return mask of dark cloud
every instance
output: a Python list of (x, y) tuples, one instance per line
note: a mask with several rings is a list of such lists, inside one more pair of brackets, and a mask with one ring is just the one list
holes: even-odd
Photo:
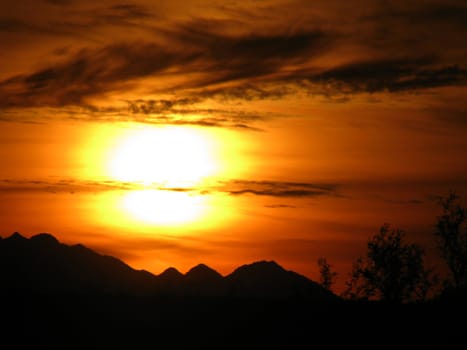
[(61, 193), (97, 193), (107, 191), (159, 190), (179, 192), (195, 192), (199, 194), (225, 193), (236, 196), (249, 194), (251, 195), (277, 197), (311, 197), (336, 194), (336, 185), (304, 183), (300, 182), (251, 181), (247, 180), (237, 180), (221, 181), (208, 185), (203, 185), (192, 187), (168, 187), (161, 183), (145, 184), (136, 182), (100, 181), (65, 179), (56, 181), (38, 180), (20, 180), (4, 179), (0, 181), (0, 192), (7, 192), (11, 193), (24, 192), (38, 192)]
[(298, 182), (263, 181), (234, 180), (227, 183), (221, 190), (232, 195), (242, 195), (249, 194), (261, 196), (282, 197), (310, 197), (326, 195), (334, 195), (336, 192), (336, 185), (328, 184), (318, 184)]
[[(170, 47), (154, 43), (120, 43), (97, 49), (83, 49), (64, 62), (28, 75), (19, 75), (0, 82), (0, 107), (6, 108), (55, 107), (82, 106), (84, 111), (92, 112), (94, 118), (101, 111), (100, 120), (113, 120), (108, 113), (122, 112), (122, 108), (94, 107), (87, 100), (106, 94), (111, 91), (119, 91), (131, 89), (139, 79), (163, 77), (169, 70), (175, 70), (175, 74), (202, 73), (202, 77), (182, 87), (164, 87), (163, 92), (169, 90), (181, 91), (186, 97), (167, 99), (139, 99), (126, 101), (128, 109), (123, 114), (132, 116), (127, 119), (150, 123), (164, 123), (180, 125), (196, 125), (258, 130), (256, 126), (251, 125), (251, 121), (263, 119), (258, 113), (246, 112), (235, 109), (227, 110), (209, 109), (192, 106), (207, 99), (228, 100), (236, 99), (251, 100), (256, 99), (279, 98), (291, 92), (288, 86), (248, 84), (237, 85), (236, 79), (250, 77), (254, 78), (273, 73), (288, 62), (307, 59), (300, 55), (318, 49), (310, 44), (324, 35), (318, 32), (271, 36), (252, 35), (245, 37), (230, 37), (211, 33), (195, 36), (184, 31), (171, 34), (176, 38)], [(229, 82), (235, 85), (228, 87), (215, 87), (219, 82)], [(202, 118), (185, 118), (190, 114), (202, 115)], [(190, 87), (195, 89), (188, 92), (182, 92)], [(90, 119), (84, 114), (80, 119)], [(135, 115), (142, 115), (136, 119)]]
[[(189, 88), (206, 88), (216, 84), (236, 82), (246, 79), (254, 79), (262, 81), (277, 80), (282, 70), (290, 65), (299, 65), (316, 58), (331, 47), (334, 39), (332, 34), (316, 30), (266, 34), (258, 33), (251, 33), (240, 36), (223, 35), (212, 28), (196, 21), (184, 26), (180, 26), (176, 31), (168, 32), (168, 36), (185, 47), (194, 49), (198, 53), (197, 62), (193, 69), (211, 73), (185, 86)], [(257, 89), (254, 84), (249, 83), (250, 90)]]
[(145, 77), (159, 73), (175, 64), (181, 64), (189, 62), (189, 55), (178, 55), (165, 50), (156, 44), (116, 44), (102, 49), (94, 50), (82, 50), (70, 60), (62, 64), (46, 68), (29, 75), (14, 77), (0, 83), (0, 91), (2, 95), (0, 99), (0, 106), (6, 107), (51, 106), (81, 105), (86, 104), (86, 98), (97, 96), (109, 91), (122, 89), (131, 85), (130, 80)]
[[(31, 37), (44, 36), (60, 37), (72, 40), (70, 44), (77, 45), (81, 45), (82, 39), (89, 44), (99, 42), (105, 38), (100, 31), (110, 27), (124, 27), (128, 29), (135, 29), (136, 27), (145, 28), (145, 23), (158, 18), (158, 15), (152, 12), (144, 6), (132, 4), (120, 4), (109, 6), (102, 6), (95, 4), (90, 8), (75, 6), (74, 1), (58, 1), (47, 1), (54, 5), (58, 5), (55, 11), (47, 12), (47, 7), (43, 7), (43, 12), (35, 16), (22, 16), (21, 14), (6, 16), (0, 14), (0, 34), (4, 32), (12, 34), (19, 33), (27, 34)], [(81, 39), (77, 43), (76, 39)]]
[[(467, 84), (467, 72), (462, 55), (449, 55), (451, 51), (433, 53), (431, 49), (417, 44), (429, 43), (429, 39), (407, 25), (405, 33), (390, 25), (396, 19), (412, 19), (418, 23), (445, 22), (463, 20), (467, 11), (464, 5), (437, 3), (425, 6), (416, 2), (411, 5), (372, 5), (361, 15), (351, 13), (344, 24), (336, 24), (335, 29), (324, 24), (325, 12), (315, 11), (316, 24), (305, 22), (289, 25), (264, 26), (252, 27), (247, 18), (259, 18), (254, 10), (250, 10), (252, 17), (215, 19), (199, 18), (188, 20), (157, 21), (159, 14), (152, 8), (129, 3), (91, 7), (69, 9), (64, 19), (40, 17), (34, 22), (18, 18), (0, 18), (0, 31), (34, 33), (65, 36), (90, 35), (89, 28), (107, 28), (117, 26), (141, 30), (140, 42), (127, 36), (111, 43), (100, 36), (93, 45), (87, 44), (69, 50), (68, 42), (53, 50), (56, 61), (58, 51), (63, 61), (51, 63), (45, 61), (41, 69), (4, 78), (0, 83), (0, 109), (45, 108), (82, 108), (83, 115), (74, 114), (73, 118), (85, 120), (116, 121), (136, 121), (145, 123), (225, 127), (243, 129), (259, 129), (253, 122), (268, 119), (258, 113), (240, 111), (236, 108), (210, 109), (205, 107), (211, 99), (220, 102), (280, 99), (292, 95), (307, 98), (311, 96), (325, 96), (329, 102), (349, 102), (351, 94), (388, 92), (395, 93)], [(358, 44), (366, 46), (367, 55), (353, 55), (351, 60), (323, 59)], [(122, 101), (110, 100), (112, 95), (124, 94), (133, 91), (145, 98)], [(402, 42), (408, 43), (412, 40), (420, 50), (398, 49)], [(349, 22), (355, 24), (356, 31), (348, 29)], [(459, 29), (458, 37), (463, 38), (465, 33)], [(379, 27), (375, 34), (369, 29)], [(103, 101), (101, 105), (95, 105), (97, 100)], [(67, 1), (51, 1), (62, 4)], [(157, 98), (161, 95), (174, 97)]]
[(450, 24), (462, 25), (463, 27), (467, 27), (467, 7), (465, 3), (458, 1), (455, 2), (443, 1), (438, 3), (434, 2), (421, 2), (417, 5), (406, 3), (389, 2), (372, 13), (363, 16), (363, 19), (379, 22), (386, 22), (389, 20), (404, 20), (413, 25), (418, 24), (426, 25), (428, 24), (432, 25), (442, 22)]
[[(286, 35), (252, 35), (241, 37), (232, 37), (208, 32), (194, 33), (185, 30), (169, 34), (170, 45), (155, 43), (132, 42), (115, 44), (96, 49), (83, 49), (65, 62), (35, 72), (31, 74), (12, 77), (0, 83), (0, 107), (54, 106), (77, 105), (84, 104), (86, 99), (102, 95), (110, 91), (118, 91), (130, 88), (135, 80), (151, 77), (156, 78), (171, 69), (173, 74), (184, 74), (197, 73), (203, 76), (190, 82), (183, 83), (183, 87), (165, 86), (163, 90), (195, 88), (206, 88), (218, 83), (231, 82), (245, 78), (256, 78), (275, 73), (286, 65), (308, 60), (309, 56), (320, 51), (325, 35), (320, 32), (301, 33)], [(253, 95), (266, 96), (271, 94), (252, 85), (248, 89), (243, 88), (247, 96)], [(241, 91), (237, 91), (236, 96), (242, 95)], [(212, 96), (219, 92), (213, 91)], [(233, 89), (229, 94), (235, 94)]]
[(139, 121), (144, 120), (145, 123), (183, 125), (192, 125), (233, 128), (241, 128), (255, 130), (261, 130), (251, 125), (252, 123), (270, 118), (272, 114), (265, 115), (264, 113), (247, 112), (237, 108), (226, 109), (212, 108), (203, 108), (197, 105), (205, 100), (204, 98), (198, 97), (193, 98), (152, 100), (138, 100), (126, 101), (128, 104), (128, 114), (130, 119), (139, 118)]
[(143, 190), (147, 189), (154, 190), (164, 190), (178, 192), (185, 192), (194, 191), (197, 189), (175, 187), (167, 188), (162, 184), (156, 183), (149, 185), (136, 182), (125, 182), (109, 180), (104, 181), (82, 180), (71, 179), (49, 180), (10, 179), (0, 180), (0, 192), (8, 193), (35, 192), (62, 193), (67, 193), (71, 194), (80, 193), (97, 193), (109, 191), (124, 191)]
[(465, 84), (467, 80), (467, 71), (456, 65), (441, 66), (437, 66), (434, 59), (428, 58), (408, 58), (406, 59), (386, 59), (352, 63), (330, 69), (315, 75), (309, 78), (311, 82), (332, 86), (332, 90), (352, 93), (365, 92), (371, 93), (385, 91), (394, 92), (408, 90), (413, 90), (445, 86), (449, 86), (461, 84)]
[(317, 29), (288, 30), (268, 32), (256, 31), (248, 31), (243, 34), (228, 34), (232, 26), (247, 26), (242, 21), (214, 20), (199, 17), (188, 22), (177, 24), (172, 28), (157, 28), (170, 40), (177, 42), (190, 48), (202, 48), (207, 49), (202, 53), (213, 62), (224, 62), (229, 63), (234, 67), (243, 61), (259, 60), (264, 63), (279, 63), (284, 60), (292, 59), (296, 62), (307, 61), (310, 55), (319, 53), (327, 44), (332, 42), (332, 35)]
[[(191, 106), (184, 101), (180, 107), (177, 98), (172, 101), (164, 99), (165, 100), (145, 100), (125, 101), (128, 105), (124, 107), (99, 107), (91, 105), (80, 107), (75, 107), (61, 108), (54, 111), (55, 115), (59, 114), (61, 118), (83, 121), (114, 122), (136, 122), (144, 124), (157, 125), (186, 125), (208, 127), (214, 127), (249, 130), (254, 131), (261, 131), (262, 129), (255, 126), (254, 123), (265, 120), (272, 117), (273, 113), (249, 112), (236, 109), (224, 109), (202, 108), (195, 105)], [(13, 121), (19, 117), (17, 113), (13, 114), (5, 113), (4, 121)], [(35, 120), (27, 117), (24, 113), (21, 115), (24, 120)]]
[(156, 114), (174, 111), (176, 107), (185, 106), (190, 106), (197, 103), (201, 101), (199, 98), (186, 98), (176, 99), (176, 98), (171, 100), (167, 99), (161, 99), (157, 100), (153, 99), (147, 99), (127, 100), (128, 105), (128, 109), (131, 113), (140, 114)]
[(288, 95), (298, 92), (297, 86), (293, 84), (288, 84), (284, 80), (281, 85), (275, 84), (256, 84), (248, 83), (230, 87), (212, 88), (208, 88), (197, 92), (197, 96), (205, 98), (211, 98), (223, 101), (236, 100), (244, 100), (248, 101), (272, 99), (271, 100), (279, 99)]
[(23, 21), (17, 19), (11, 18), (0, 18), (0, 31), (9, 32), (30, 31), (34, 30), (34, 26)]
[(95, 193), (104, 191), (121, 190), (127, 190), (138, 189), (139, 184), (111, 181), (104, 181), (102, 182), (85, 180), (63, 179), (55, 181), (39, 180), (4, 179), (0, 181), (0, 192), (9, 192), (13, 193), (18, 192), (38, 192), (61, 193)]
[(270, 208), (296, 208), (295, 206), (286, 204), (272, 204), (270, 205), (266, 205), (263, 207)]
[[(309, 55), (321, 45), (310, 44), (316, 39), (319, 43), (322, 34), (312, 33), (308, 35), (245, 38), (229, 39), (223, 37), (204, 43), (207, 47), (197, 45), (179, 50), (175, 45), (171, 48), (153, 43), (120, 43), (95, 50), (83, 49), (67, 62), (43, 69), (29, 75), (19, 75), (0, 82), (0, 106), (4, 108), (49, 106), (86, 105), (88, 99), (113, 91), (119, 91), (133, 87), (138, 79), (161, 76), (171, 69), (176, 69), (181, 74), (199, 73), (203, 71), (205, 76), (186, 84), (185, 87), (165, 87), (169, 90), (193, 88), (202, 89), (189, 92), (189, 96), (171, 100), (137, 100), (128, 102), (130, 111), (140, 113), (157, 113), (177, 106), (193, 104), (203, 98), (232, 99), (246, 100), (279, 98), (297, 91), (298, 87), (306, 89), (311, 93), (324, 93), (323, 86), (327, 87), (326, 94), (387, 91), (392, 92), (465, 84), (467, 75), (466, 70), (458, 65), (441, 65), (431, 58), (386, 59), (352, 63), (320, 71), (313, 69), (290, 71), (278, 74), (280, 70), (291, 64), (309, 59)], [(243, 78), (260, 79), (257, 83), (236, 81)], [(215, 84), (224, 82), (235, 83), (229, 87), (216, 87)], [(313, 85), (302, 84), (307, 81)]]
[(81, 37), (85, 34), (78, 30), (80, 26), (64, 22), (42, 23), (36, 23), (32, 21), (25, 21), (17, 18), (7, 17), (0, 17), (0, 34), (10, 33), (11, 34), (26, 34), (32, 36), (42, 35), (58, 37)]

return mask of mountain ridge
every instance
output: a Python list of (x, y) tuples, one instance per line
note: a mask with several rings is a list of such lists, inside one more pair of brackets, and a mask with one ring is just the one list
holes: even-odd
[(69, 245), (62, 243), (50, 233), (41, 233), (27, 238), (16, 232), (10, 236), (0, 239), (0, 273), (5, 282), (0, 288), (1, 292), (18, 291), (44, 293), (115, 294), (212, 297), (280, 299), (300, 297), (323, 301), (338, 300), (337, 296), (310, 279), (293, 271), (286, 270), (276, 262), (263, 260), (240, 266), (231, 273), (225, 276), (203, 263), (194, 266), (184, 274), (171, 266), (158, 275), (144, 270), (136, 270), (116, 257), (100, 254), (81, 244)]

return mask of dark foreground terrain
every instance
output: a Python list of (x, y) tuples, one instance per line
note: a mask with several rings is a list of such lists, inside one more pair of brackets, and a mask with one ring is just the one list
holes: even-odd
[(3, 342), (12, 342), (13, 346), (4, 348), (21, 348), (25, 346), (66, 349), (121, 348), (137, 349), (210, 348), (260, 349), (277, 348), (288, 349), (339, 348), (345, 347), (370, 349), (391, 348), (403, 349), (409, 347), (420, 349), (428, 348), (461, 349), (466, 339), (466, 308), (447, 304), (403, 305), (393, 306), (378, 304), (354, 303), (342, 302), (324, 305), (298, 300), (272, 300), (197, 298), (166, 298), (111, 296), (53, 296), (3, 295), (1, 301)]
[(457, 293), (423, 304), (390, 305), (373, 302), (352, 302), (344, 300), (302, 275), (286, 270), (274, 261), (260, 261), (241, 266), (225, 277), (204, 264), (197, 265), (184, 274), (171, 267), (159, 275), (135, 270), (116, 258), (99, 254), (81, 245), (69, 246), (61, 243), (52, 235), (42, 234), (27, 238), (16, 233), (0, 241), (0, 349), (196, 349), (200, 348), (231, 349), (408, 349), (464, 349), (466, 344), (467, 322), (464, 293)]

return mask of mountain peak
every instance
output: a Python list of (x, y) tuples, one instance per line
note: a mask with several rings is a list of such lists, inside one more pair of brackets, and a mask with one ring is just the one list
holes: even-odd
[(213, 269), (208, 266), (204, 264), (199, 264), (189, 270), (185, 275), (185, 276), (189, 278), (204, 279), (222, 278), (222, 275)]
[(210, 267), (203, 263), (201, 263), (191, 268), (190, 271), (195, 270), (213, 270)]
[(151, 292), (154, 284), (152, 276), (139, 274), (136, 270), (132, 269), (116, 258), (103, 256), (89, 249), (75, 249), (75, 247), (60, 243), (53, 235), (46, 233), (37, 234), (28, 239), (16, 232), (8, 238), (3, 240), (0, 245), (0, 274), (4, 282), (0, 288), (0, 292), (12, 290), (45, 293), (97, 293), (137, 293), (142, 294)]
[(247, 266), (259, 268), (266, 268), (283, 270), (285, 269), (276, 262), (277, 261), (271, 260), (270, 261), (264, 260), (260, 260), (262, 261), (257, 261), (252, 263), (248, 265), (245, 266)]
[(248, 273), (252, 273), (264, 275), (265, 274), (273, 274), (286, 272), (286, 270), (276, 262), (272, 260), (271, 261), (261, 260), (262, 261), (257, 261), (250, 264), (246, 264), (239, 267), (232, 273), (232, 275), (246, 273), (248, 270)]
[(159, 277), (166, 278), (171, 278), (169, 279), (176, 278), (182, 278), (183, 276), (183, 274), (175, 268), (173, 267), (169, 267), (160, 274)]
[(26, 241), (27, 239), (27, 238), (23, 236), (18, 232), (14, 232), (14, 233), (7, 238), (6, 238), (7, 240), (17, 242), (22, 241)]
[(262, 298), (279, 298), (302, 297), (309, 297), (327, 299), (331, 295), (315, 282), (307, 278), (292, 271), (286, 270), (274, 261), (261, 260), (238, 268), (227, 277), (230, 283), (230, 294), (234, 296)]
[(40, 244), (47, 245), (57, 245), (60, 243), (59, 242), (56, 237), (48, 233), (41, 233), (31, 237), (30, 240)]

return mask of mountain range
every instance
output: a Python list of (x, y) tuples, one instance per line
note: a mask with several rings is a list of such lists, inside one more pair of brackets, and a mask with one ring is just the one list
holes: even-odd
[(65, 293), (91, 295), (123, 295), (195, 297), (217, 297), (267, 299), (301, 299), (321, 301), (331, 301), (339, 299), (336, 295), (325, 289), (319, 284), (298, 273), (286, 270), (274, 261), (259, 261), (238, 267), (231, 274), (224, 276), (204, 264), (196, 265), (184, 275), (172, 266), (157, 276), (145, 270), (135, 270), (117, 258), (100, 254), (80, 244), (68, 245), (61, 243), (51, 234), (43, 233), (27, 238), (16, 232), (7, 238), (0, 238), (0, 274), (1, 278), (0, 293), (31, 293), (50, 294)]
[(465, 343), (465, 322), (451, 315), (463, 314), (462, 304), (432, 303), (397, 305), (341, 299), (315, 282), (295, 272), (286, 270), (274, 261), (259, 261), (241, 266), (225, 277), (204, 264), (197, 265), (184, 274), (171, 267), (158, 275), (132, 268), (117, 258), (100, 254), (80, 244), (67, 246), (49, 234), (39, 234), (27, 239), (17, 232), (8, 237), (0, 239), (0, 324), (2, 343), (14, 348), (81, 349), (86, 348), (119, 349), (124, 348), (141, 349), (150, 347), (176, 349), (287, 349), (310, 348), (318, 344), (333, 348), (348, 347), (357, 344), (359, 349), (389, 348), (456, 348)]

